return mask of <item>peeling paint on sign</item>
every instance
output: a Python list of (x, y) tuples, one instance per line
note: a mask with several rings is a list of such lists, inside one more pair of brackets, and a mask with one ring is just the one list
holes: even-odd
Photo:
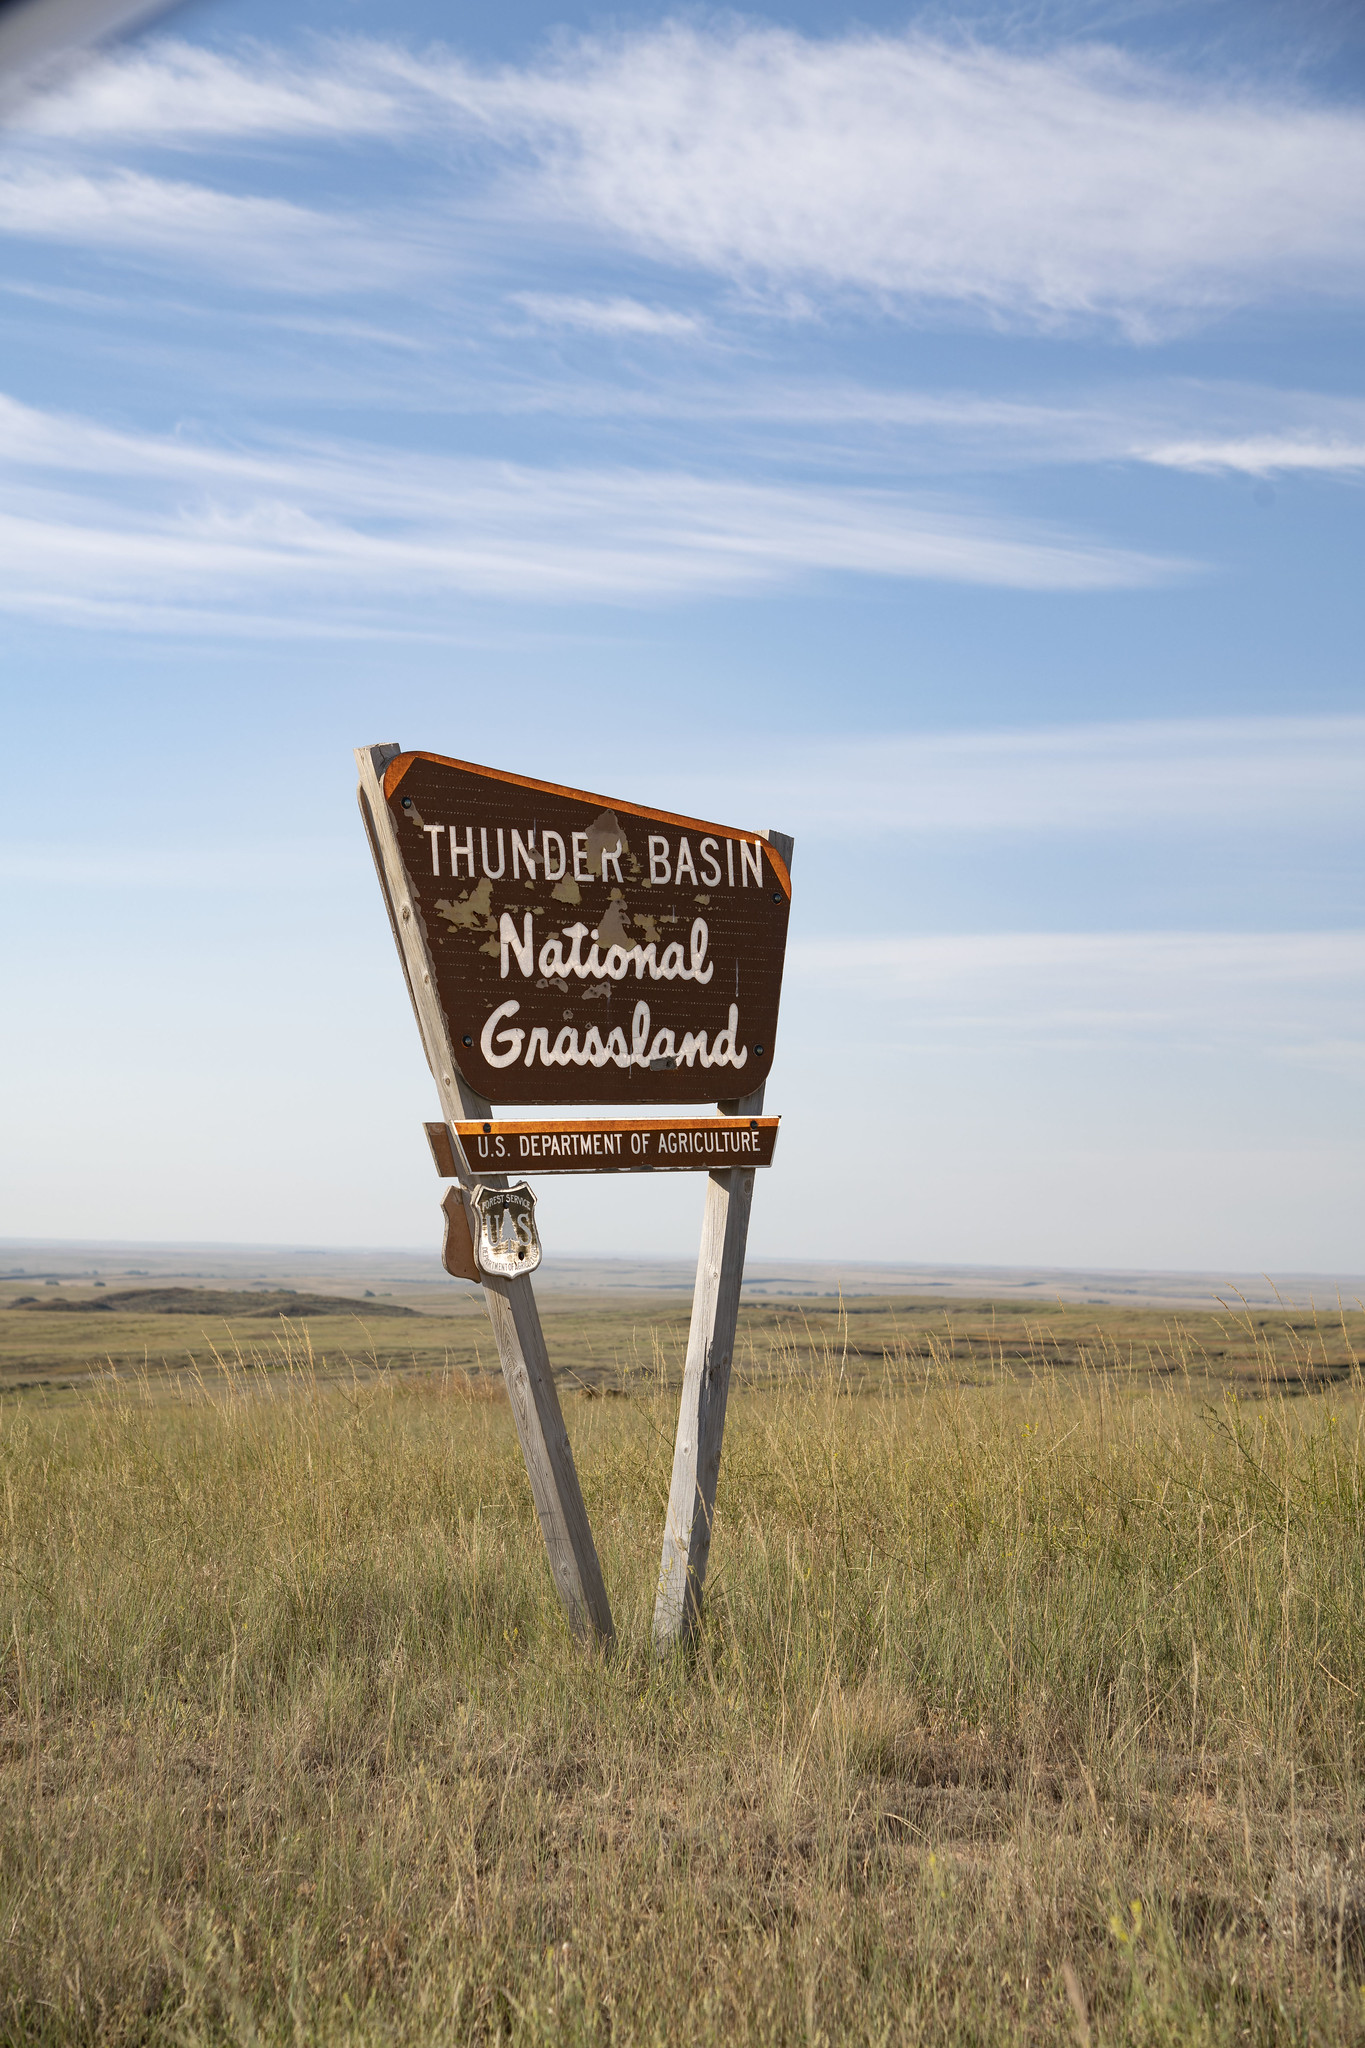
[[(413, 900), (433, 952), (434, 980), (465, 1079), (482, 1097), (527, 1102), (694, 1102), (741, 1097), (765, 1081), (773, 1059), (790, 898), (786, 865), (762, 835), (660, 812), (427, 754), (409, 753), (388, 763), (383, 784)], [(577, 1021), (561, 1000), (571, 994), (590, 1009), (591, 1021)]]

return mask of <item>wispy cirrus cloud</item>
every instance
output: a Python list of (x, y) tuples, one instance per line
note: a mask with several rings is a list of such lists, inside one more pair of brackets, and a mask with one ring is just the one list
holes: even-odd
[(629, 297), (595, 298), (538, 292), (513, 293), (513, 302), (540, 324), (605, 335), (677, 338), (697, 336), (706, 324), (699, 316), (647, 304)]
[(1174, 978), (1220, 984), (1247, 982), (1286, 986), (1365, 981), (1365, 930), (1313, 932), (1131, 931), (1073, 932), (1005, 932), (915, 936), (826, 938), (793, 941), (790, 956), (804, 973), (831, 972), (896, 988), (960, 985), (973, 977), (1074, 974), (1092, 983), (1100, 976), (1126, 978), (1143, 987)]
[(1140, 337), (1170, 322), (1290, 288), (1357, 297), (1365, 283), (1365, 118), (1266, 90), (1238, 92), (1155, 71), (1110, 48), (1075, 46), (1034, 55), (921, 35), (812, 38), (762, 26), (709, 29), (675, 23), (609, 40), (586, 40), (539, 67), (479, 74), (466, 65), (433, 66), (430, 84), (463, 120), (535, 154), (538, 170), (510, 187), (510, 197), (662, 260), (754, 283), (873, 293), (888, 303), (972, 306), (994, 318), (1044, 326), (1099, 316)]
[(788, 952), (788, 978), (817, 987), (833, 987), (894, 1006), (897, 1036), (916, 1044), (972, 1038), (1043, 1041), (1075, 1047), (1125, 1041), (1143, 1043), (1174, 1037), (1187, 1044), (1252, 1046), (1274, 1057), (1353, 1073), (1365, 1068), (1365, 930), (1307, 932), (1144, 931), (1027, 932), (795, 940)]
[(373, 58), (374, 45), (338, 46), (310, 62), (265, 45), (250, 44), (236, 54), (200, 47), (171, 36), (85, 64), (60, 86), (30, 96), (10, 111), (9, 126), (20, 134), (89, 144), (128, 142), (189, 146), (203, 141), (259, 138), (346, 141), (393, 134), (410, 124), (421, 97), (408, 80), (389, 77), (387, 65)]
[(670, 23), (569, 43), (523, 66), (479, 67), (451, 55), (359, 40), (322, 47), (311, 64), (263, 47), (227, 56), (172, 44), (118, 58), (26, 116), (33, 143), (104, 147), (272, 137), (343, 144), (371, 138), (457, 140), (447, 201), (531, 238), (575, 232), (645, 259), (756, 289), (790, 307), (853, 292), (901, 313), (956, 307), (995, 322), (1046, 328), (1103, 321), (1138, 339), (1227, 307), (1292, 293), (1358, 299), (1365, 288), (1365, 116), (1266, 85), (1234, 88), (1163, 70), (1096, 43), (1029, 51), (922, 34), (810, 37), (763, 25)]
[(571, 417), (623, 416), (734, 427), (800, 425), (812, 447), (820, 434), (835, 434), (846, 449), (857, 434), (872, 460), (879, 449), (902, 474), (909, 463), (925, 472), (1003, 470), (1021, 465), (1134, 463), (1195, 473), (1263, 476), (1297, 471), (1348, 476), (1365, 465), (1365, 403), (1353, 396), (1202, 380), (1172, 380), (1157, 387), (1107, 384), (1076, 392), (1065, 401), (1013, 393), (870, 383), (832, 376), (792, 379), (731, 362), (724, 378), (670, 366), (668, 377), (625, 385), (561, 371), (553, 382), (489, 380), (480, 387), (484, 406), (513, 413), (554, 410)]
[(162, 178), (124, 168), (102, 173), (30, 163), (0, 174), (0, 235), (171, 260), (179, 267), (215, 270), (293, 292), (322, 292), (390, 282), (413, 266), (402, 242), (385, 239), (341, 216), (274, 198), (225, 192), (203, 184)]
[(115, 432), (6, 401), (0, 460), (12, 478), (0, 527), (0, 607), (84, 619), (137, 602), (148, 616), (207, 605), (286, 605), (296, 620), (312, 607), (384, 610), (419, 595), (432, 607), (457, 598), (525, 598), (547, 601), (654, 600), (704, 592), (757, 590), (833, 572), (1066, 591), (1140, 585), (1181, 572), (1178, 564), (1102, 546), (1028, 522), (989, 521), (893, 491), (762, 482), (679, 469), (555, 468), (413, 454), (356, 444), (223, 447), (189, 439)]
[(697, 773), (704, 774), (713, 815), (751, 814), (758, 794), (774, 816), (802, 818), (804, 833), (824, 836), (1014, 833), (1095, 834), (1154, 829), (1171, 824), (1222, 830), (1234, 822), (1357, 827), (1365, 808), (1365, 715), (1162, 719), (931, 733), (883, 732), (853, 741), (830, 733), (805, 742), (769, 741), (761, 764), (741, 776), (683, 763), (678, 770), (695, 790)]
[(1365, 439), (1353, 441), (1270, 433), (1222, 439), (1210, 438), (1172, 441), (1137, 451), (1141, 460), (1162, 467), (1206, 473), (1235, 472), (1258, 477), (1294, 472), (1349, 475), (1365, 470)]
[(143, 891), (241, 893), (277, 889), (280, 872), (286, 870), (300, 881), (322, 885), (344, 874), (364, 874), (364, 856), (352, 840), (284, 839), (265, 841), (253, 836), (250, 840), (206, 845), (201, 841), (153, 845), (100, 846), (70, 842), (0, 842), (0, 884), (17, 884), (26, 891), (37, 889), (110, 892)]
[[(652, 773), (645, 795), (666, 807), (683, 804), (757, 828), (762, 815), (801, 819), (801, 839), (863, 846), (875, 835), (1103, 834), (1218, 828), (1253, 822), (1261, 830), (1358, 829), (1365, 798), (1365, 716), (1142, 721), (933, 734), (879, 734), (854, 745), (829, 732), (798, 743), (772, 741), (741, 777), (718, 773), (709, 756), (689, 759), (685, 737), (673, 749), (677, 770)], [(829, 938), (801, 957), (844, 961), (852, 971), (897, 974), (908, 961), (919, 978), (954, 978), (986, 968), (1133, 960), (1150, 942), (1169, 963), (1205, 958), (1222, 972), (1270, 973), (1275, 961), (1295, 972), (1334, 974), (1343, 961), (1365, 970), (1365, 934), (1310, 933), (1294, 935), (992, 934)], [(187, 886), (207, 878), (263, 878), (279, 870), (275, 854), (228, 846), (139, 852), (121, 867), (103, 850), (61, 842), (0, 849), (0, 878)], [(595, 745), (598, 777), (609, 785), (639, 778), (638, 756), (628, 748), (614, 767), (609, 740)], [(289, 859), (336, 863), (336, 848), (299, 841)]]
[(149, 623), (157, 613), (173, 624), (177, 605), (284, 604), (296, 618), (321, 603), (380, 613), (403, 602), (402, 624), (418, 624), (405, 601), (420, 594), (435, 606), (457, 599), (520, 598), (544, 602), (657, 601), (708, 593), (753, 591), (828, 573), (938, 580), (1021, 589), (1100, 589), (1155, 581), (1172, 568), (1150, 558), (1025, 537), (989, 525), (896, 503), (884, 494), (767, 488), (683, 474), (538, 470), (491, 463), (452, 465), (447, 512), (379, 530), (337, 508), (313, 509), (293, 494), (144, 514), (90, 503), (0, 515), (0, 608), (88, 620), (109, 603), (121, 619), (136, 596)]

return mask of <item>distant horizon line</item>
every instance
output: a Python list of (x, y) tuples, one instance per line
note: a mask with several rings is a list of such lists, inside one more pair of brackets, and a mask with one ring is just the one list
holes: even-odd
[[(1365, 1273), (1343, 1273), (1326, 1269), (1274, 1267), (1230, 1269), (1208, 1266), (1172, 1267), (986, 1261), (936, 1260), (871, 1260), (830, 1256), (803, 1256), (784, 1253), (754, 1253), (748, 1262), (804, 1270), (850, 1269), (871, 1272), (970, 1274), (1201, 1279), (1221, 1275), (1229, 1282), (1250, 1278), (1270, 1284), (1276, 1272), (1283, 1280), (1365, 1283)], [(439, 1271), (439, 1253), (434, 1247), (408, 1244), (308, 1244), (304, 1242), (252, 1240), (22, 1237), (0, 1236), (0, 1252), (40, 1252), (219, 1253), (285, 1255), (309, 1257), (402, 1256), (427, 1260)], [(614, 1266), (661, 1265), (695, 1266), (694, 1256), (661, 1252), (607, 1253), (584, 1250), (560, 1250), (546, 1256), (546, 1265), (577, 1263)], [(0, 1281), (37, 1276), (0, 1270)]]

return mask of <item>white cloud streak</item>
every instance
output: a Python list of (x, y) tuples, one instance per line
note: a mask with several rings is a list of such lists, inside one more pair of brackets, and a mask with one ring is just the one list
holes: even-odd
[(977, 979), (995, 981), (1004, 976), (1078, 977), (1090, 982), (1119, 977), (1141, 986), (1171, 980), (1197, 980), (1224, 988), (1240, 983), (1293, 986), (1365, 981), (1365, 930), (1312, 932), (1015, 932), (888, 937), (836, 937), (792, 942), (790, 960), (805, 975), (837, 974), (865, 985), (870, 979), (892, 991), (957, 987)]
[(68, 889), (81, 891), (214, 892), (237, 894), (278, 890), (279, 875), (286, 870), (300, 882), (334, 886), (339, 877), (363, 878), (367, 859), (352, 839), (331, 841), (315, 838), (271, 841), (253, 840), (232, 844), (181, 843), (157, 847), (63, 842), (0, 843), (0, 884), (15, 884), (28, 896), (34, 888)]
[[(877, 938), (848, 937), (795, 941), (789, 951), (787, 977), (798, 989), (835, 988), (894, 1008), (894, 1035), (915, 1044), (970, 1033), (981, 1037), (1072, 1045), (1171, 1038), (1212, 1046), (1240, 1043), (1283, 1058), (1349, 1071), (1365, 1066), (1365, 930), (1319, 932), (1028, 932)], [(871, 1028), (886, 1030), (885, 1015)]]
[[(1365, 464), (1365, 401), (1348, 395), (1210, 380), (1172, 379), (1155, 384), (1108, 383), (1075, 392), (1064, 402), (1010, 392), (860, 382), (850, 378), (757, 373), (736, 349), (721, 376), (691, 360), (669, 357), (666, 376), (629, 379), (568, 370), (557, 362), (552, 377), (532, 366), (505, 378), (491, 368), (469, 392), (469, 407), (509, 415), (554, 414), (567, 419), (619, 418), (735, 429), (800, 426), (806, 450), (832, 445), (844, 462), (855, 452), (869, 467), (933, 475), (998, 472), (1022, 466), (1135, 463), (1198, 473), (1264, 475), (1298, 470), (1348, 476)], [(724, 343), (732, 339), (722, 323), (697, 320), (697, 328)]]
[(87, 64), (59, 88), (32, 97), (13, 113), (9, 126), (26, 135), (91, 144), (108, 141), (186, 145), (224, 139), (278, 138), (351, 140), (393, 134), (412, 118), (414, 93), (407, 83), (383, 81), (357, 44), (355, 63), (338, 57), (321, 64), (296, 64), (271, 47), (252, 46), (235, 56), (164, 37), (153, 44)]
[(310, 605), (361, 611), (421, 595), (434, 604), (453, 597), (640, 601), (702, 592), (751, 590), (830, 573), (941, 580), (1026, 589), (1089, 590), (1145, 584), (1176, 573), (1176, 566), (1038, 528), (981, 521), (892, 492), (749, 482), (668, 471), (533, 468), (485, 460), (442, 459), (367, 447), (226, 449), (175, 438), (121, 434), (4, 401), (0, 460), (11, 474), (0, 522), (0, 604), (8, 610), (85, 620), (140, 604), (146, 616), (207, 603), (282, 603), (296, 616)]
[(649, 305), (632, 298), (595, 299), (535, 292), (514, 293), (514, 303), (540, 324), (608, 335), (676, 338), (696, 336), (706, 324), (697, 316)]
[(523, 188), (526, 204), (617, 238), (643, 254), (749, 282), (867, 292), (891, 299), (976, 306), (994, 318), (1044, 324), (1103, 315), (1139, 337), (1170, 320), (1291, 288), (1358, 295), (1365, 280), (1365, 119), (1267, 93), (1237, 94), (1158, 74), (1109, 48), (1076, 48), (1034, 56), (910, 35), (817, 41), (772, 28), (705, 30), (676, 23), (609, 42), (587, 42), (541, 69), (481, 75), (455, 63), (431, 77), (458, 116), (537, 153), (541, 169)]
[(1141, 460), (1159, 466), (1204, 473), (1237, 472), (1258, 477), (1294, 472), (1352, 474), (1365, 470), (1365, 441), (1317, 440), (1295, 436), (1264, 434), (1238, 438), (1177, 441), (1137, 451)]
[(535, 64), (494, 69), (364, 41), (338, 44), (310, 67), (260, 48), (230, 58), (177, 44), (118, 58), (30, 112), (27, 129), (35, 146), (257, 139), (458, 139), (465, 198), (534, 236), (573, 229), (654, 260), (757, 288), (792, 306), (805, 294), (867, 294), (900, 309), (966, 307), (993, 321), (1047, 327), (1104, 320), (1140, 339), (1223, 307), (1305, 291), (1358, 300), (1365, 282), (1365, 117), (1270, 88), (1212, 86), (1146, 66), (1110, 47), (1077, 45), (1033, 54), (912, 33), (816, 39), (765, 26), (704, 27), (677, 22), (569, 45)]
[(833, 735), (798, 745), (770, 744), (757, 771), (733, 778), (705, 772), (716, 816), (752, 815), (758, 792), (773, 818), (801, 818), (803, 833), (832, 836), (1119, 832), (1171, 823), (1222, 830), (1235, 821), (1358, 827), (1365, 810), (1365, 716), (1149, 720), (1046, 728), (917, 734), (883, 733), (853, 742)]
[(225, 271), (268, 287), (317, 293), (394, 281), (413, 266), (401, 242), (385, 241), (342, 218), (276, 199), (226, 193), (200, 184), (165, 179), (123, 169), (101, 174), (28, 165), (0, 174), (0, 234), (174, 261), (179, 266)]

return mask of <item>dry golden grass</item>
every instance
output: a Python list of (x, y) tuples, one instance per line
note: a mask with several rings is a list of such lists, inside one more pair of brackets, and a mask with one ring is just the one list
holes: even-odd
[[(750, 1385), (789, 1373), (794, 1362), (816, 1372), (835, 1353), (847, 1382), (880, 1386), (906, 1369), (950, 1368), (960, 1375), (1041, 1369), (1175, 1372), (1255, 1390), (1276, 1384), (1300, 1392), (1347, 1375), (1365, 1337), (1365, 1313), (1248, 1308), (1233, 1294), (1223, 1306), (1171, 1309), (1055, 1302), (939, 1300), (899, 1295), (790, 1300), (759, 1295), (743, 1301), (736, 1357), (741, 1375)], [(314, 1354), (322, 1377), (459, 1372), (501, 1380), (479, 1290), (444, 1279), (399, 1290), (379, 1304), (338, 1302), (300, 1318), (263, 1315), (258, 1291), (218, 1288), (185, 1290), (180, 1313), (99, 1309), (98, 1302), (121, 1297), (78, 1282), (24, 1301), (26, 1282), (0, 1292), (0, 1398), (11, 1392), (84, 1395), (109, 1366), (176, 1385), (214, 1368), (224, 1354), (262, 1371), (287, 1370), (296, 1358)], [(564, 1389), (630, 1387), (661, 1358), (680, 1373), (690, 1309), (689, 1289), (632, 1299), (537, 1289), (557, 1376)], [(404, 1303), (420, 1313), (392, 1315)]]
[(838, 1345), (776, 1352), (731, 1405), (705, 1629), (694, 1658), (657, 1667), (647, 1647), (676, 1401), (661, 1374), (625, 1373), (626, 1399), (570, 1401), (570, 1427), (620, 1631), (608, 1660), (574, 1649), (556, 1605), (505, 1405), (460, 1374), (323, 1381), (307, 1368), (202, 1375), (176, 1399), (151, 1380), (104, 1379), (85, 1400), (0, 1407), (5, 1650), (0, 1685), (0, 2031), (22, 2041), (1082, 2042), (1336, 2041), (1365, 2035), (1365, 1894), (1360, 1777), (1365, 1681), (1365, 1413), (1354, 1324), (1333, 1336), (1336, 1384), (1289, 1397), (1265, 1365), (1256, 1399), (1213, 1385), (1156, 1318), (1148, 1352), (1008, 1370), (916, 1344), (855, 1385)]

